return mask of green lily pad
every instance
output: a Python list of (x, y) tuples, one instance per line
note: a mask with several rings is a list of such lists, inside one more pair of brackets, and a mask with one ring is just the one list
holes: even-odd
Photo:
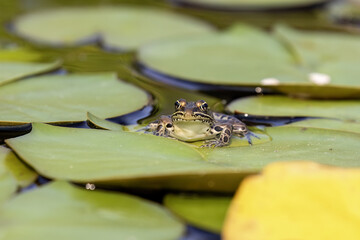
[(0, 59), (0, 86), (15, 80), (29, 76), (51, 71), (56, 69), (60, 67), (62, 62), (58, 61), (51, 63), (42, 63), (20, 62), (9, 62), (1, 61)]
[[(294, 32), (298, 35), (303, 36), (294, 30), (280, 26), (275, 29), (274, 34), (270, 34), (248, 26), (237, 24), (229, 30), (222, 33), (213, 33), (150, 44), (139, 49), (138, 60), (144, 67), (171, 78), (180, 79), (192, 82), (219, 85), (228, 85), (258, 87), (263, 87), (288, 94), (304, 97), (325, 98), (360, 98), (360, 86), (357, 80), (360, 76), (358, 65), (360, 60), (356, 51), (351, 49), (360, 49), (360, 39), (358, 35), (350, 36), (343, 34), (323, 34), (318, 37), (317, 33), (306, 35), (307, 41), (298, 43), (299, 39), (293, 36)], [(313, 44), (316, 50), (312, 51)], [(333, 48), (337, 51), (328, 51)], [(306, 45), (303, 50), (301, 45)], [(329, 41), (325, 38), (329, 35)]]
[(106, 118), (118, 116), (132, 112), (140, 109), (147, 105), (149, 101), (149, 97), (147, 93), (132, 85), (119, 81), (114, 73), (104, 73), (100, 74), (82, 74), (60, 75), (47, 75), (14, 82), (10, 84), (0, 87), (0, 124), (20, 124), (30, 122), (50, 122), (54, 123), (86, 121), (86, 112), (90, 111), (102, 118)]
[(188, 195), (179, 195), (169, 194), (165, 196), (164, 202), (165, 206), (178, 216), (182, 218), (187, 222), (192, 225), (197, 227), (203, 229), (217, 233), (221, 232), (226, 213), (232, 199), (231, 197), (210, 196)]
[(291, 116), (318, 117), (335, 118), (350, 121), (360, 121), (360, 100), (310, 100), (290, 98), (285, 96), (278, 96), (274, 95), (272, 96), (248, 97), (235, 100), (228, 105), (227, 109), (232, 112), (240, 112), (254, 115), (277, 116)]
[(306, 128), (315, 128), (330, 129), (342, 131), (352, 132), (359, 133), (360, 135), (360, 122), (354, 122), (344, 121), (332, 119), (309, 119), (311, 120), (307, 120), (296, 122), (291, 124), (291, 126), (298, 126)]
[(247, 9), (256, 10), (269, 10), (274, 9), (304, 7), (313, 5), (325, 2), (324, 0), (177, 0), (181, 3), (194, 4), (201, 6), (205, 6), (215, 8), (224, 9), (237, 9), (242, 10), (240, 9), (249, 10)]
[(305, 129), (298, 127), (287, 127), (267, 128), (267, 132), (273, 140), (252, 146), (230, 147), (211, 149), (197, 148), (191, 145), (179, 141), (147, 134), (116, 131), (108, 131), (89, 129), (78, 129), (59, 127), (42, 124), (33, 124), (33, 129), (31, 133), (20, 137), (6, 140), (7, 144), (26, 162), (41, 174), (49, 178), (68, 180), (82, 183), (93, 182), (98, 184), (137, 188), (196, 190), (231, 192), (235, 190), (244, 176), (252, 173), (261, 171), (264, 166), (271, 162), (293, 160), (306, 160), (339, 166), (351, 167), (360, 166), (358, 159), (360, 152), (358, 145), (360, 138), (360, 134), (311, 128)]
[(123, 126), (119, 124), (109, 121), (105, 119), (100, 118), (89, 112), (87, 114), (87, 122), (90, 127), (94, 127), (100, 129), (110, 130), (115, 131), (123, 131)]
[(130, 50), (152, 41), (202, 33), (213, 31), (212, 27), (206, 23), (189, 17), (149, 7), (145, 8), (124, 6), (120, 7), (111, 6), (113, 7), (101, 7), (59, 8), (55, 10), (49, 10), (31, 13), (17, 18), (14, 23), (14, 31), (19, 35), (23, 37), (39, 43), (61, 46), (66, 45), (74, 45), (95, 40), (99, 40), (108, 47), (113, 48), (126, 49)]
[(14, 154), (11, 150), (4, 147), (0, 146), (0, 190), (1, 188), (0, 195), (0, 203), (4, 202), (7, 199), (13, 194), (14, 194), (18, 187), (25, 187), (29, 185), (36, 180), (37, 174), (31, 170), (26, 167)]
[[(277, 40), (268, 34), (257, 29), (244, 25), (235, 25), (234, 27), (225, 32), (208, 34), (152, 44), (140, 48), (138, 55), (138, 60), (145, 66), (166, 75), (191, 81), (211, 84), (242, 85), (256, 86), (261, 85), (263, 79), (276, 78), (280, 83), (303, 82), (307, 81), (306, 75), (297, 68), (295, 60)], [(258, 70), (261, 65), (261, 71)]]
[(3, 239), (13, 240), (28, 239), (85, 239), (89, 240), (102, 239), (106, 240), (115, 239), (160, 240), (177, 240), (182, 234), (184, 229), (183, 225), (161, 206), (139, 198), (125, 194), (104, 192), (105, 191), (91, 191), (72, 186), (65, 182), (53, 182), (37, 189), (20, 195), (10, 201), (6, 202), (0, 210), (0, 220), (2, 223), (0, 227), (1, 235)]
[(353, 64), (359, 64), (360, 58), (360, 34), (352, 34), (336, 33), (316, 31), (301, 31), (289, 28), (289, 27), (278, 25), (275, 29), (276, 34), (289, 48), (298, 58), (303, 64), (315, 70), (317, 67), (330, 62), (335, 63), (343, 61), (347, 61), (348, 63), (353, 62)]

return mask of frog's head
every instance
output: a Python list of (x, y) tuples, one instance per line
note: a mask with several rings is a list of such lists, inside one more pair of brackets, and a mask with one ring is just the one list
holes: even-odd
[(184, 99), (180, 99), (175, 102), (175, 111), (172, 115), (171, 118), (174, 123), (179, 121), (182, 122), (198, 122), (211, 124), (214, 121), (209, 111), (208, 104), (203, 100), (199, 100), (195, 102), (188, 102)]

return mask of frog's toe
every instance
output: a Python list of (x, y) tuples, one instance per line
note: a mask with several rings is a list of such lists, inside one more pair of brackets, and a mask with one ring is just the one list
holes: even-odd
[(206, 144), (200, 146), (200, 148), (213, 148), (217, 146), (217, 141), (207, 141), (205, 142)]
[(253, 133), (249, 131), (245, 134), (245, 136), (249, 144), (252, 145), (252, 141), (251, 137), (256, 137), (254, 138), (260, 139), (260, 137)]

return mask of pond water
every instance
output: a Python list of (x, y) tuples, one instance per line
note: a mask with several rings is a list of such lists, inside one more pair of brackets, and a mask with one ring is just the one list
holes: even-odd
[[(205, 7), (196, 1), (167, 1), (145, 0), (126, 1), (112, 0), (54, 0), (50, 1), (38, 0), (32, 0), (12, 1), (0, 0), (0, 21), (3, 26), (0, 30), (0, 46), (6, 49), (21, 47), (41, 54), (41, 62), (52, 61), (56, 59), (62, 59), (61, 69), (45, 73), (58, 75), (76, 73), (116, 72), (119, 78), (135, 85), (147, 91), (151, 95), (150, 104), (137, 111), (117, 117), (109, 118), (108, 120), (124, 125), (146, 124), (157, 119), (162, 115), (167, 115), (173, 112), (174, 103), (177, 99), (184, 98), (188, 100), (204, 99), (211, 106), (214, 111), (224, 112), (226, 104), (236, 99), (251, 96), (273, 95), (279, 93), (276, 89), (264, 86), (239, 86), (194, 82), (157, 71), (146, 66), (136, 59), (136, 52), (132, 50), (116, 49), (104, 46), (104, 42), (91, 39), (84, 40), (85, 44), (74, 46), (48, 46), (24, 39), (14, 34), (14, 26), (12, 20), (23, 14), (50, 8), (89, 6), (104, 6), (126, 4), (157, 7), (170, 12), (176, 12), (202, 19), (218, 29), (222, 30), (239, 21), (267, 29), (274, 24), (281, 22), (293, 27), (340, 31), (344, 28), (331, 22), (331, 17), (326, 17), (329, 1), (315, 1), (304, 6), (269, 9), (268, 7), (262, 8), (232, 8), (226, 7), (221, 10), (215, 6)], [(266, 116), (237, 113), (237, 117), (249, 125), (278, 126), (311, 118), (302, 115), (276, 116)], [(0, 126), (0, 141), (29, 133), (32, 129), (30, 124), (16, 126)], [(194, 227), (188, 226), (186, 235), (179, 240), (220, 240), (220, 235), (204, 231)], [(121, 190), (161, 203), (166, 192), (133, 191), (126, 188)], [(49, 179), (40, 176), (35, 184), (23, 189), (21, 192), (33, 191), (37, 186), (48, 183)], [(89, 128), (86, 122), (64, 123), (59, 125), (77, 128)], [(228, 192), (226, 196), (232, 196)]]

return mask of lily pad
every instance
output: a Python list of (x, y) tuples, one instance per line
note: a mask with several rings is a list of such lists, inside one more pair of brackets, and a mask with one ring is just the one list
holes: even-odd
[(272, 10), (272, 9), (276, 10), (281, 9), (296, 8), (307, 7), (327, 2), (323, 0), (177, 0), (175, 1), (183, 4), (192, 5), (217, 9), (232, 10), (254, 10), (252, 11), (261, 10)]
[[(225, 32), (208, 34), (152, 44), (140, 48), (138, 55), (139, 62), (145, 66), (163, 74), (173, 77), (191, 81), (212, 84), (257, 86), (262, 84), (262, 80), (272, 78), (276, 78), (280, 83), (303, 82), (307, 81), (306, 74), (299, 70), (292, 55), (288, 53), (285, 47), (274, 38), (268, 34), (258, 29), (244, 25), (239, 24)], [(261, 65), (261, 71), (258, 69)]]
[(101, 74), (82, 74), (60, 75), (47, 75), (14, 82), (10, 84), (0, 87), (0, 124), (4, 125), (19, 124), (30, 122), (49, 122), (54, 123), (71, 122), (86, 121), (86, 112), (90, 111), (102, 118), (106, 118), (118, 116), (132, 112), (140, 109), (147, 105), (149, 101), (149, 97), (147, 93), (140, 89), (127, 83), (119, 81), (114, 73), (103, 73)]
[(354, 122), (344, 121), (332, 119), (311, 119), (309, 120), (301, 121), (290, 124), (293, 126), (300, 126), (306, 128), (310, 128), (308, 127), (315, 128), (330, 129), (342, 131), (346, 131), (351, 132), (360, 133), (360, 122)]
[(130, 50), (152, 41), (164, 39), (203, 33), (213, 31), (212, 27), (206, 23), (189, 17), (149, 7), (145, 8), (125, 6), (119, 7), (111, 6), (113, 7), (103, 7), (59, 8), (55, 10), (49, 10), (31, 13), (17, 18), (14, 23), (14, 30), (18, 35), (36, 42), (58, 46), (74, 45), (94, 41), (101, 41), (106, 47)]
[(2, 222), (0, 229), (3, 239), (16, 240), (25, 239), (51, 239), (55, 240), (66, 239), (86, 239), (90, 240), (101, 239), (107, 240), (116, 239), (159, 240), (177, 240), (182, 234), (184, 229), (183, 225), (161, 206), (139, 198), (125, 194), (104, 192), (105, 191), (92, 191), (78, 188), (64, 182), (54, 182), (46, 185), (35, 190), (24, 193), (9, 201), (0, 209), (0, 221)]
[(1, 188), (0, 195), (0, 203), (4, 202), (7, 199), (13, 194), (14, 194), (18, 187), (25, 187), (31, 184), (36, 179), (37, 175), (36, 173), (29, 169), (22, 163), (20, 161), (14, 154), (11, 150), (4, 147), (0, 146), (0, 190)]
[(29, 76), (51, 71), (56, 69), (60, 67), (62, 62), (58, 61), (50, 63), (42, 63), (20, 62), (13, 62), (1, 61), (0, 59), (0, 86), (10, 82), (16, 80)]
[[(272, 34), (248, 26), (237, 24), (227, 31), (220, 33), (214, 33), (151, 44), (141, 47), (137, 57), (144, 74), (154, 78), (169, 79), (176, 82), (180, 80), (196, 83), (206, 84), (210, 86), (217, 85), (260, 87), (302, 97), (325, 98), (360, 98), (360, 86), (357, 79), (359, 60), (358, 54), (351, 49), (360, 49), (359, 45), (360, 39), (358, 35), (351, 36), (344, 34), (329, 34), (329, 42), (324, 34), (319, 37), (315, 33), (307, 37), (308, 42), (297, 42), (297, 38), (292, 36), (295, 31), (285, 27), (278, 26)], [(299, 48), (305, 44), (305, 50)], [(312, 43), (316, 49), (312, 52)], [(327, 51), (330, 49), (336, 49), (336, 51)], [(339, 51), (343, 53), (337, 55)]]
[(281, 39), (298, 58), (303, 64), (315, 70), (320, 65), (331, 62), (336, 63), (343, 61), (351, 62), (358, 65), (360, 61), (360, 34), (333, 33), (329, 32), (313, 31), (299, 31), (279, 24), (275, 29), (275, 34)]
[(239, 99), (232, 102), (227, 106), (227, 109), (232, 112), (240, 112), (252, 115), (279, 116), (293, 116), (316, 117), (335, 118), (350, 121), (356, 121), (360, 122), (360, 100), (311, 100), (291, 98), (289, 97), (272, 95), (274, 96), (247, 97)]
[(244, 176), (261, 171), (264, 166), (271, 162), (278, 161), (305, 159), (332, 165), (349, 167), (360, 166), (357, 156), (360, 156), (360, 150), (358, 146), (360, 135), (353, 133), (312, 128), (304, 129), (300, 127), (285, 127), (267, 128), (267, 133), (271, 136), (272, 141), (251, 146), (235, 147), (228, 147), (209, 149), (197, 148), (190, 144), (153, 135), (128, 132), (87, 129), (77, 129), (52, 126), (38, 123), (33, 125), (33, 129), (31, 133), (20, 137), (6, 140), (7, 144), (26, 162), (41, 174), (49, 178), (75, 181), (81, 183), (93, 182), (98, 184), (137, 188), (172, 189), (231, 192), (235, 190)]
[(324, 166), (311, 162), (302, 161), (298, 162), (277, 163), (267, 166), (263, 174), (247, 178), (240, 187), (229, 209), (224, 227), (223, 238), (228, 240), (261, 239), (275, 240), (284, 239), (303, 239), (310, 240), (327, 239), (331, 240), (344, 239), (360, 239), (360, 232), (358, 227), (360, 223), (358, 202), (360, 201), (360, 169), (347, 169)]
[(222, 228), (226, 213), (232, 199), (231, 197), (210, 196), (188, 195), (181, 195), (167, 194), (164, 200), (164, 203), (167, 208), (190, 224), (199, 228), (217, 233), (220, 233)]

